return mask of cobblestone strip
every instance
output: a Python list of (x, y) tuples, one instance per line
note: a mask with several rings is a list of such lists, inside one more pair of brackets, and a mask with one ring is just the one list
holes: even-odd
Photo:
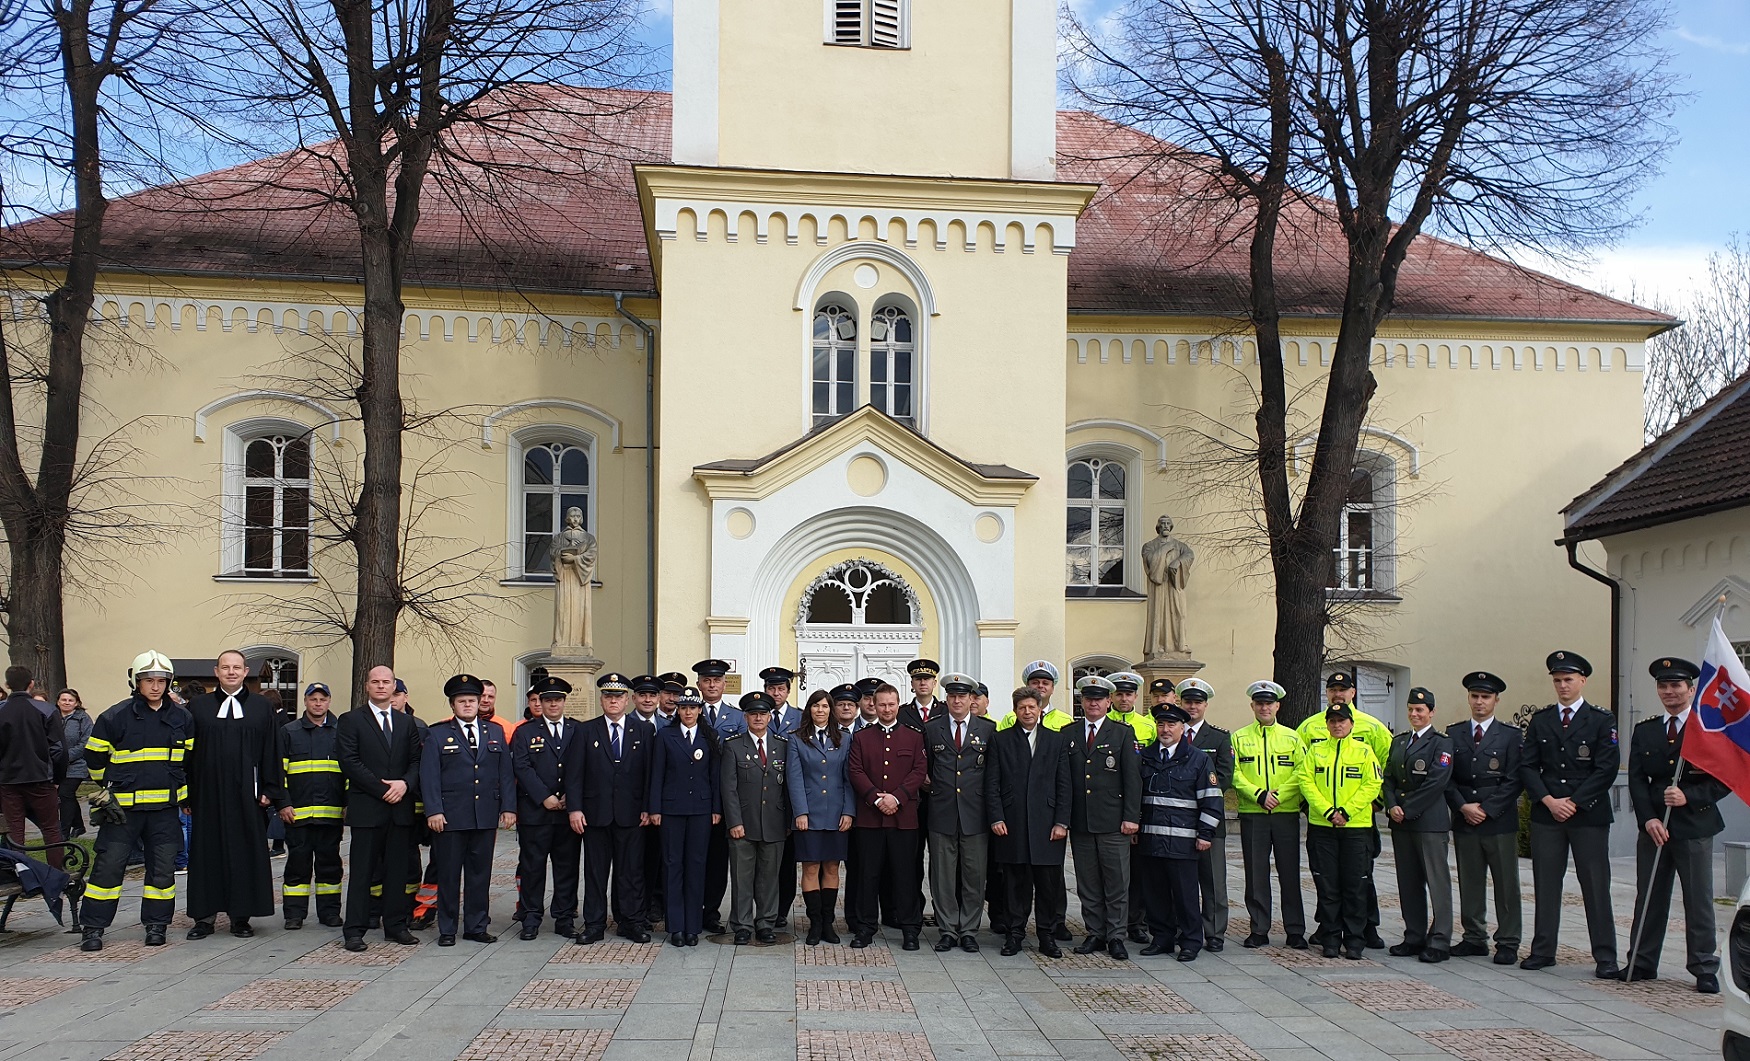
[(0, 978), (0, 1007), (12, 1007), (28, 1005), (46, 999), (87, 982), (89, 978), (75, 977), (38, 977), (34, 978)]
[(1324, 987), (1343, 998), (1370, 1011), (1442, 1010), (1475, 1008), (1474, 1002), (1412, 978), (1390, 979), (1343, 979), (1327, 977), (1321, 981)]
[(1569, 1044), (1545, 1032), (1528, 1028), (1494, 1028), (1465, 1030), (1445, 1029), (1416, 1032), (1422, 1039), (1454, 1055), (1464, 1061), (1598, 1061), (1598, 1055)]
[(1112, 1044), (1127, 1061), (1265, 1061), (1262, 1055), (1251, 1049), (1238, 1037), (1222, 1033), (1206, 1034), (1181, 1034), (1134, 1036), (1107, 1036)]
[(636, 979), (559, 978), (531, 979), (509, 1004), (508, 1008), (536, 1010), (617, 1009), (630, 1005), (643, 981)]
[(811, 947), (798, 942), (795, 946), (795, 959), (797, 966), (866, 967), (895, 967), (895, 961), (891, 950), (882, 946), (873, 946), (863, 949), (853, 949), (845, 945), (832, 945), (824, 944)]
[(926, 1035), (910, 1032), (856, 1032), (827, 1030), (799, 1029), (797, 1035), (797, 1061), (936, 1061)]
[(595, 1029), (515, 1029), (489, 1028), (477, 1035), (457, 1057), (457, 1061), (566, 1061), (598, 1061), (605, 1053), (612, 1038), (612, 1031)]
[(815, 1011), (847, 1011), (905, 1013), (915, 1013), (911, 998), (901, 982), (888, 980), (806, 980), (797, 982), (797, 1004), (799, 1009)]
[(282, 1031), (180, 1031), (159, 1032), (148, 1038), (140, 1040), (107, 1057), (103, 1061), (251, 1061), (271, 1048), (289, 1032)]
[(265, 978), (255, 980), (207, 1005), (203, 1010), (258, 1011), (319, 1011), (331, 1009), (369, 982), (364, 980)]

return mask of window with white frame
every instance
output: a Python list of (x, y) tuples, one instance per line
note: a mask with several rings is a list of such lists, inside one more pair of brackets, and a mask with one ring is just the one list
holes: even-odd
[(551, 539), (564, 525), (566, 511), (574, 506), (584, 513), (585, 529), (594, 531), (590, 498), (592, 485), (591, 446), (586, 438), (536, 434), (522, 436), (520, 528), (521, 550), (521, 576), (531, 578), (550, 578), (552, 574)]
[(1118, 593), (1126, 586), (1126, 525), (1129, 473), (1124, 461), (1092, 456), (1072, 460), (1068, 466), (1068, 504), (1066, 518), (1066, 586), (1081, 591)]
[(870, 320), (870, 403), (880, 410), (913, 428), (917, 427), (916, 352), (913, 320), (905, 307), (890, 304), (878, 307)]
[(825, 19), (825, 39), (828, 44), (874, 48), (901, 49), (909, 47), (909, 14), (910, 0), (826, 0)]
[(309, 577), (312, 505), (311, 433), (289, 429), (241, 436), (241, 459), (231, 478), (236, 495), (232, 507), (237, 527), (234, 536), (236, 565), (230, 570), (248, 577)]
[(811, 380), (813, 425), (818, 426), (851, 412), (855, 407), (857, 344), (857, 322), (855, 306), (846, 300), (823, 301), (814, 316), (812, 339), (812, 369)]
[(1359, 454), (1351, 474), (1347, 497), (1340, 521), (1338, 541), (1333, 551), (1333, 566), (1328, 586), (1334, 591), (1370, 594), (1390, 594), (1394, 588), (1394, 567), (1392, 549), (1395, 527), (1395, 480), (1392, 461), (1381, 456), (1364, 452)]

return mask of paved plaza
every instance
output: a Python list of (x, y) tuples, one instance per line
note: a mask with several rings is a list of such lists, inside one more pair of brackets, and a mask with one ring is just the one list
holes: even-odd
[[(1235, 917), (1226, 949), (1186, 965), (1163, 955), (1121, 963), (1099, 956), (1046, 960), (1029, 951), (1004, 959), (987, 932), (979, 955), (929, 950), (903, 952), (894, 931), (867, 950), (786, 943), (773, 947), (635, 945), (618, 939), (583, 948), (550, 933), (524, 943), (508, 927), (515, 837), (500, 837), (494, 908), (499, 943), (438, 949), (429, 930), (417, 949), (389, 945), (375, 932), (365, 954), (346, 953), (334, 928), (283, 932), (278, 918), (257, 921), (257, 937), (240, 941), (223, 931), (200, 943), (183, 941), (184, 916), (162, 950), (141, 947), (133, 880), (103, 953), (83, 955), (36, 901), (21, 902), (0, 948), (0, 1060), (231, 1061), (431, 1061), (435, 1059), (633, 1061), (968, 1061), (1063, 1058), (1079, 1061), (1366, 1061), (1387, 1058), (1472, 1061), (1717, 1058), (1720, 998), (1696, 995), (1682, 967), (1680, 920), (1672, 923), (1661, 972), (1675, 978), (1631, 986), (1592, 980), (1577, 891), (1567, 904), (1559, 966), (1532, 974), (1468, 958), (1431, 966), (1370, 950), (1368, 961), (1329, 960), (1279, 947), (1245, 951), (1238, 858), (1229, 867)], [(1629, 861), (1616, 861), (1614, 895), (1621, 949), (1626, 952), (1633, 899)], [(1389, 846), (1379, 865), (1386, 938), (1396, 943), (1399, 931)], [(1527, 929), (1530, 925), (1529, 863), (1524, 863)]]

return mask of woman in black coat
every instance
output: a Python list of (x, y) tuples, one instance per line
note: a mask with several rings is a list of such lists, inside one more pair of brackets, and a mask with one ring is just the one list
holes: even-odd
[(699, 719), (704, 704), (696, 689), (688, 687), (677, 700), (676, 721), (657, 732), (650, 770), (648, 808), (651, 824), (660, 827), (665, 869), (666, 922), (672, 946), (697, 946), (702, 929), (706, 856), (712, 826), (721, 821), (721, 798), (719, 790), (719, 746), (715, 733)]

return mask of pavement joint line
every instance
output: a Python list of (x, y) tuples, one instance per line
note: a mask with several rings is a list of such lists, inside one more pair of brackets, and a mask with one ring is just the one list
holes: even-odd
[(436, 1003), (443, 995), (466, 979), (475, 968), (484, 963), (492, 952), (490, 947), (481, 947), (476, 954), (468, 958), (452, 973), (418, 998), (399, 1015), (399, 1019), (385, 1024), (347, 1055), (347, 1061), (360, 1061), (373, 1055)]

